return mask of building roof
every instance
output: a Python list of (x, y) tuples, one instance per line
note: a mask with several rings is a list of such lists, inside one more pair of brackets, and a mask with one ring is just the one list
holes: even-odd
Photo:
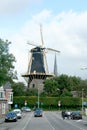
[(8, 82), (2, 87), (6, 90), (7, 89), (12, 89), (11, 86), (12, 85)]

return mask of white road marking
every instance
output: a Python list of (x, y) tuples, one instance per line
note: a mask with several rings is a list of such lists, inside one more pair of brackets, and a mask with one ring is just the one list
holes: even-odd
[(52, 130), (56, 130), (55, 129), (51, 124), (45, 115), (44, 118), (45, 118), (52, 129)]
[(21, 130), (25, 130), (25, 129), (30, 121), (32, 117), (33, 114), (31, 114), (30, 118), (29, 118), (24, 126)]

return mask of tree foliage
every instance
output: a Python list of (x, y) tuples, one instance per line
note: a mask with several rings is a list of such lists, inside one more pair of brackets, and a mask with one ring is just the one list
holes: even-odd
[(26, 89), (24, 88), (26, 88), (24, 84), (25, 83), (19, 82), (18, 83), (14, 83), (13, 82), (12, 87), (14, 94), (13, 92), (14, 96), (24, 96), (25, 94)]
[(34, 89), (27, 88), (25, 92), (25, 96), (37, 96), (38, 94), (38, 90), (34, 88)]
[(46, 93), (46, 94), (51, 96), (54, 95), (57, 90), (57, 83), (55, 79), (47, 79), (44, 83), (44, 90)]
[(85, 95), (87, 95), (87, 80), (82, 80), (80, 77), (70, 76), (63, 74), (57, 77), (51, 78), (53, 79), (48, 79), (44, 81), (44, 94), (46, 95), (53, 96), (51, 95), (56, 96), (72, 96), (72, 92), (71, 94), (72, 91), (76, 91), (79, 98), (80, 96), (81, 98), (82, 93), (82, 89), (86, 90), (84, 91), (84, 96), (86, 97)]
[(15, 62), (15, 58), (12, 53), (11, 55), (9, 52), (9, 45), (12, 43), (7, 41), (9, 40), (3, 41), (4, 40), (0, 39), (0, 85), (2, 85), (8, 81), (12, 81), (13, 79), (14, 77), (15, 79), (15, 73), (13, 72), (14, 68), (13, 62), (14, 63)]

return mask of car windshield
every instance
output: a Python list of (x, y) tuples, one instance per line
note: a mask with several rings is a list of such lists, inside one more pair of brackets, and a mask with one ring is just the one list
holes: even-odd
[(80, 111), (76, 111), (74, 112), (72, 113), (74, 114), (80, 114)]
[(24, 107), (21, 109), (31, 109), (28, 107)]
[(7, 116), (16, 116), (16, 113), (12, 112), (10, 112), (5, 115)]
[(25, 109), (31, 109), (29, 107), (25, 107)]
[(19, 111), (15, 111), (15, 113), (22, 113)]
[(34, 111), (38, 111), (36, 112), (40, 111), (41, 113), (42, 110), (38, 108)]

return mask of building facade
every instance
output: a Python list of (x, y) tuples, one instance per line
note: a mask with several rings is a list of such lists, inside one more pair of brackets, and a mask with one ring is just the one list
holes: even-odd
[(10, 84), (6, 83), (5, 86), (1, 86), (0, 89), (0, 116), (4, 115), (4, 113), (5, 115), (7, 111), (11, 108), (11, 104), (13, 104), (13, 94), (12, 89)]

